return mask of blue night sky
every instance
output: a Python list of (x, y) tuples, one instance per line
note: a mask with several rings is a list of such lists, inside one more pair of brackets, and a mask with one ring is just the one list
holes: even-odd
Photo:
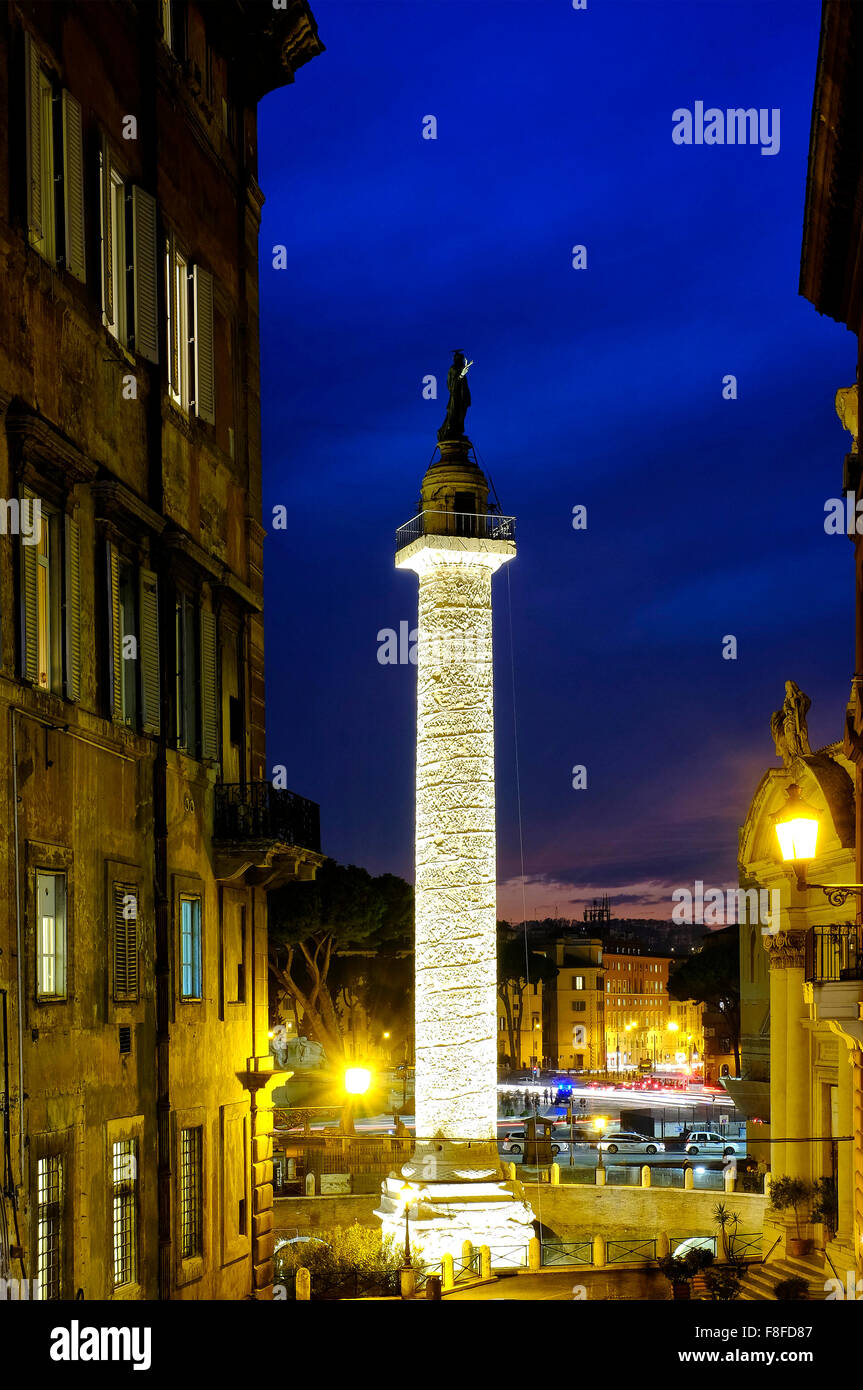
[[(768, 721), (791, 677), (813, 698), (809, 721), (813, 749), (840, 738), (853, 664), (853, 568), (850, 542), (824, 533), (824, 500), (841, 494), (843, 456), (851, 444), (834, 414), (834, 390), (854, 382), (854, 338), (797, 295), (808, 140), (820, 10), (818, 3), (589, 2), (581, 13), (566, 0), (312, 1), (326, 51), (262, 104), (260, 119), (262, 358), (265, 522), (284, 503), (289, 525), (265, 541), (270, 765), (285, 763), (291, 788), (320, 802), (324, 849), (341, 861), (412, 877), (415, 667), (379, 665), (377, 631), (416, 621), (416, 578), (393, 570), (394, 528), (413, 515), (447, 400), (443, 383), (453, 347), (474, 359), (467, 430), (507, 512), (518, 516), (519, 557), (495, 579), (500, 914), (522, 918), (513, 716), (513, 656), (528, 915), (576, 915), (593, 895), (608, 890), (617, 916), (669, 916), (674, 886), (735, 883), (737, 831), (764, 768), (777, 765)], [(781, 149), (772, 157), (751, 146), (677, 146), (671, 139), (673, 110), (709, 106), (781, 109)], [(572, 765), (587, 765), (588, 789), (571, 790)], [(287, 245), (289, 269), (273, 270), (271, 246)], [(437, 374), (440, 398), (422, 399), (422, 378)], [(738, 400), (722, 400), (722, 377), (737, 375)], [(587, 505), (588, 530), (572, 530), (572, 507)], [(571, 268), (571, 246), (587, 246), (587, 270)], [(724, 635), (737, 636), (738, 660), (722, 660)], [(422, 118), (437, 117), (438, 140), (422, 139)]]

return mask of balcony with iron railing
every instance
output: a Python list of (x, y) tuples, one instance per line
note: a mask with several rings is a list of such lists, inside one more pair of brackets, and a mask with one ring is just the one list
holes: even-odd
[(861, 926), (851, 923), (812, 926), (808, 931), (805, 940), (805, 980), (810, 983), (828, 983), (863, 980), (863, 952), (861, 948)]
[(322, 861), (319, 805), (289, 790), (276, 788), (269, 782), (248, 782), (232, 784), (215, 784), (213, 843), (217, 856), (217, 877), (224, 879), (235, 878), (249, 868), (272, 870), (276, 863), (291, 876), (313, 877), (315, 869)]
[(815, 925), (806, 932), (804, 950), (804, 973), (814, 1020), (834, 1021), (856, 1038), (861, 1029), (860, 1010), (863, 999), (863, 952), (861, 940), (861, 928), (857, 923)]
[(425, 510), (398, 528), (396, 532), (396, 552), (425, 537), (446, 537), (515, 543), (515, 518), (495, 512), (486, 513)]

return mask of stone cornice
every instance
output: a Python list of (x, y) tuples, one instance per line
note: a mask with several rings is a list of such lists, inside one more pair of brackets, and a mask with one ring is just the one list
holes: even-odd
[(6, 429), (11, 441), (15, 443), (19, 464), (19, 475), (26, 481), (25, 475), (34, 471), (46, 473), (56, 481), (68, 487), (81, 482), (90, 482), (97, 476), (98, 467), (58, 430), (42, 417), (18, 408), (9, 408), (6, 419)]

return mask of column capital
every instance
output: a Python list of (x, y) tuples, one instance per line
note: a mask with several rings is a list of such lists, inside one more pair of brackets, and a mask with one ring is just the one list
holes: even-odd
[(765, 936), (763, 945), (768, 953), (770, 969), (802, 969), (804, 965), (804, 957), (806, 932), (799, 930), (788, 930)]

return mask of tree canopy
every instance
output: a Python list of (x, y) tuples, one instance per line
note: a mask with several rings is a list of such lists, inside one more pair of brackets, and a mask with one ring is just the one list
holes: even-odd
[[(278, 995), (291, 1001), (305, 1034), (322, 1043), (331, 1061), (344, 1055), (343, 1016), (350, 1000), (361, 1003), (370, 1014), (404, 1007), (412, 973), (405, 968), (404, 952), (412, 946), (413, 888), (391, 873), (373, 877), (363, 868), (326, 859), (314, 881), (290, 884), (269, 893), (269, 970)], [(361, 955), (345, 955), (353, 950)]]

